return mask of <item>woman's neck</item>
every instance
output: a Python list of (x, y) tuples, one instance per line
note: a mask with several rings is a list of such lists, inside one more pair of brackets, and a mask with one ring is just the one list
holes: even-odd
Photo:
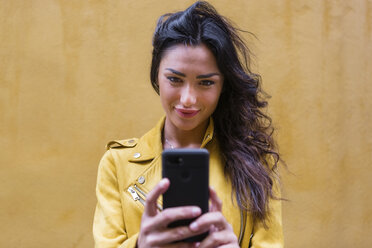
[(205, 121), (202, 125), (200, 125), (194, 129), (190, 130), (181, 130), (174, 126), (168, 118), (166, 118), (163, 131), (163, 148), (173, 149), (176, 148), (200, 148), (209, 122), (209, 119)]

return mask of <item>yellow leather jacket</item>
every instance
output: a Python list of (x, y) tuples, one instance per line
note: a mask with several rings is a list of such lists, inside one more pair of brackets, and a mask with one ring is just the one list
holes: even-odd
[[(97, 198), (97, 204), (94, 218), (93, 231), (96, 248), (130, 247), (135, 248), (140, 227), (141, 218), (147, 193), (161, 180), (161, 154), (162, 150), (161, 135), (165, 118), (162, 118), (155, 127), (139, 139), (135, 138), (121, 141), (113, 141), (108, 144), (108, 150), (104, 155), (99, 166), (96, 190)], [(241, 248), (250, 246), (255, 248), (278, 247), (283, 247), (282, 223), (281, 214), (281, 200), (271, 200), (270, 205), (271, 213), (266, 230), (261, 223), (253, 223), (249, 213), (242, 213), (237, 206), (236, 201), (232, 203), (232, 190), (230, 182), (225, 177), (217, 140), (213, 136), (213, 122), (211, 118), (201, 146), (209, 150), (210, 156), (210, 184), (216, 191), (223, 203), (222, 212), (228, 222), (232, 225), (234, 232), (240, 240)], [(275, 185), (275, 192), (280, 196), (279, 186)], [(159, 209), (163, 200), (159, 199)]]

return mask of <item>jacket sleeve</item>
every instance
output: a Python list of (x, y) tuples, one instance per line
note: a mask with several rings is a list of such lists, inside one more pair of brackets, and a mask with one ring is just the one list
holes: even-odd
[(123, 248), (136, 247), (138, 234), (134, 235), (129, 238), (126, 232), (123, 215), (119, 188), (116, 171), (116, 167), (110, 151), (109, 149), (103, 157), (99, 165), (96, 189), (97, 203), (94, 217), (93, 228), (93, 234), (96, 248)]
[(265, 228), (262, 222), (256, 222), (253, 229), (252, 248), (283, 248), (284, 246), (282, 226), (282, 210), (280, 186), (278, 180), (274, 180), (273, 191), (274, 196), (279, 199), (270, 199), (269, 205), (270, 211), (267, 221), (267, 227)]

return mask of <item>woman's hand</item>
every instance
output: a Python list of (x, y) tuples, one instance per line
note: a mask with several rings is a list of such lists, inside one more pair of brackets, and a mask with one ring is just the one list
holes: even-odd
[(210, 212), (204, 214), (189, 225), (190, 229), (198, 233), (205, 232), (209, 230), (209, 234), (201, 243), (196, 245), (200, 248), (219, 247), (239, 247), (238, 240), (236, 236), (233, 231), (232, 226), (230, 225), (222, 214), (222, 201), (218, 197), (215, 191), (210, 187), (210, 199), (211, 203), (210, 208)]
[(189, 243), (181, 242), (174, 244), (171, 242), (182, 240), (200, 233), (199, 231), (192, 231), (188, 226), (184, 226), (172, 228), (167, 228), (168, 224), (174, 221), (182, 219), (189, 219), (197, 217), (201, 214), (201, 209), (198, 207), (191, 207), (193, 206), (184, 207), (168, 208), (161, 212), (158, 212), (157, 207), (157, 198), (169, 188), (170, 183), (168, 179), (162, 179), (148, 195), (146, 200), (145, 209), (141, 221), (140, 231), (137, 243), (138, 248), (159, 247), (195, 247), (195, 243)]

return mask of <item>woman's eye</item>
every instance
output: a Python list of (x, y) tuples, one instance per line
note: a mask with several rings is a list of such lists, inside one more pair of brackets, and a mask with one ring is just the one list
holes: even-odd
[(173, 83), (176, 83), (181, 82), (181, 79), (180, 79), (176, 77), (167, 77), (167, 79)]
[(214, 84), (214, 81), (206, 80), (202, 81), (201, 80), (201, 85), (206, 86), (210, 86)]

